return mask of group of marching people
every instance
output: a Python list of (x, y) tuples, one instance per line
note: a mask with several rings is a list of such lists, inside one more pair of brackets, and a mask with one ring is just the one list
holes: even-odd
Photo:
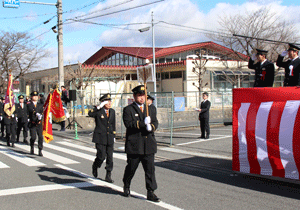
[[(266, 59), (268, 51), (260, 49), (256, 49), (256, 53), (255, 53), (249, 58), (248, 68), (255, 70), (255, 78), (254, 87), (273, 87), (274, 80), (275, 74), (275, 69), (274, 64)], [(276, 64), (279, 67), (283, 67), (285, 70), (284, 86), (300, 86), (300, 60), (298, 55), (300, 48), (293, 44), (289, 44), (289, 48), (281, 53), (278, 57)], [(288, 59), (284, 60), (287, 55)]]
[[(2, 138), (6, 138), (7, 146), (15, 147), (15, 142), (19, 142), (21, 130), (23, 129), (23, 144), (30, 144), (30, 154), (34, 154), (34, 145), (37, 135), (38, 137), (38, 148), (39, 150), (38, 155), (43, 156), (42, 152), (43, 146), (43, 130), (42, 125), (43, 109), (43, 105), (44, 101), (43, 96), (40, 95), (40, 100), (38, 91), (34, 91), (30, 94), (31, 98), (28, 102), (22, 94), (18, 96), (19, 103), (14, 105), (11, 103), (5, 103), (5, 100), (2, 96), (0, 104), (0, 115)], [(28, 128), (30, 133), (30, 141), (27, 140), (28, 134)]]

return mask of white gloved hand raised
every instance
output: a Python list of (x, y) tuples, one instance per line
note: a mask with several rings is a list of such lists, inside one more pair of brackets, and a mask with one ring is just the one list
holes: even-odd
[(152, 129), (152, 128), (151, 124), (146, 124), (146, 128), (149, 133)]
[(42, 114), (38, 113), (36, 114), (38, 118), (38, 120), (40, 120), (42, 119)]
[(150, 116), (147, 116), (144, 120), (144, 122), (146, 125), (151, 123), (151, 119)]
[(281, 56), (285, 57), (288, 53), (288, 51), (283, 51), (281, 54)]
[(102, 107), (108, 103), (108, 101), (103, 101), (103, 103), (102, 101), (98, 107), (97, 105), (97, 109), (101, 109)]
[(0, 121), (2, 121), (3, 117), (1, 115), (0, 117)]
[(18, 122), (18, 118), (16, 116), (16, 122)]
[(256, 54), (255, 53), (251, 55), (251, 59), (254, 61), (258, 60), (257, 59)]

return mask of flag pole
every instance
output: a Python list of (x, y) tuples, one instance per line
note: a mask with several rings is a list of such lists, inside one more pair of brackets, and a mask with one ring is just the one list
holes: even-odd
[(145, 67), (143, 68), (144, 72), (144, 83), (145, 93), (145, 97), (146, 111), (146, 116), (149, 116), (148, 106), (147, 97), (147, 88), (146, 77), (147, 79), (146, 74), (146, 68)]

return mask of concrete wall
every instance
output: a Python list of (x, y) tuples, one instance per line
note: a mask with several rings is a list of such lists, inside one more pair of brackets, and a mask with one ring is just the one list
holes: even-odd
[(173, 92), (171, 91), (178, 92), (183, 92), (183, 83), (182, 78), (177, 78), (173, 79), (168, 79), (162, 80), (162, 92)]

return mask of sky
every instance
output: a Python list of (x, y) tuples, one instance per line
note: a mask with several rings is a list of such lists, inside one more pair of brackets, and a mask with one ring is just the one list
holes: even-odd
[[(62, 0), (63, 6), (63, 30), (64, 64), (82, 63), (104, 46), (152, 47), (152, 34), (151, 30), (141, 33), (137, 30), (151, 25), (151, 17), (152, 11), (154, 16), (155, 47), (165, 47), (195, 43), (205, 41), (212, 41), (199, 30), (194, 30), (177, 26), (179, 25), (214, 31), (220, 29), (219, 20), (226, 15), (230, 15), (239, 14), (247, 12), (253, 12), (264, 6), (268, 6), (281, 18), (285, 20), (293, 20), (300, 32), (300, 5), (295, 1), (245, 0), (154, 0)], [(56, 6), (47, 5), (20, 3), (20, 7), (16, 9), (0, 7), (0, 23), (2, 31), (28, 32), (42, 44), (46, 44), (50, 56), (43, 60), (41, 60), (39, 69), (44, 69), (57, 67), (57, 43), (56, 34), (50, 29), (57, 24)], [(56, 0), (38, 0), (38, 2), (49, 3), (56, 3)], [(48, 23), (44, 24), (46, 20), (50, 20)]]

